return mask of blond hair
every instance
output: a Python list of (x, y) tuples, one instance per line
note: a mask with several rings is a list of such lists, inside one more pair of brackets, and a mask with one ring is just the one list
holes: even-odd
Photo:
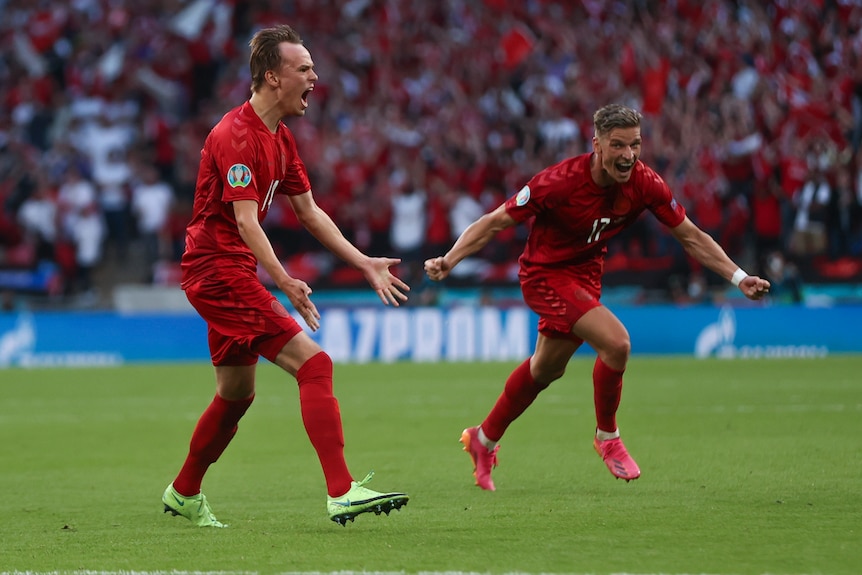
[(619, 104), (610, 104), (601, 108), (595, 112), (593, 117), (595, 133), (598, 137), (604, 136), (614, 129), (619, 128), (628, 128), (639, 127), (642, 116), (642, 114), (636, 110)]

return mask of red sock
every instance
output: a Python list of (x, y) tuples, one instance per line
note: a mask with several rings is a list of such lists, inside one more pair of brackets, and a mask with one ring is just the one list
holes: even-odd
[(199, 419), (191, 438), (189, 453), (178, 475), (173, 483), (175, 490), (182, 495), (193, 496), (200, 492), (202, 480), (210, 465), (218, 459), (237, 432), (239, 421), (253, 401), (254, 395), (244, 399), (233, 401), (225, 400), (217, 394)]
[(598, 429), (609, 432), (617, 431), (617, 425), (615, 417), (621, 399), (623, 371), (617, 371), (607, 366), (601, 359), (597, 357), (593, 372), (594, 394), (594, 402)]
[(541, 391), (547, 388), (549, 384), (536, 384), (530, 372), (530, 359), (528, 358), (511, 373), (506, 382), (503, 393), (499, 397), (495, 405), (481, 426), (485, 436), (494, 441), (499, 441), (510, 424), (522, 414), (535, 399)]
[(349, 472), (344, 457), (344, 442), (341, 417), (338, 403), (332, 392), (333, 382), (333, 365), (330, 357), (322, 350), (304, 363), (297, 372), (302, 419), (309, 438), (318, 455), (326, 481), (328, 494), (334, 497), (342, 495), (349, 490), (353, 479)]

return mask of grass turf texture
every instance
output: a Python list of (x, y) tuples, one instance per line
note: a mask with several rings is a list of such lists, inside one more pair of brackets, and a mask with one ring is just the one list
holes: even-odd
[(502, 444), (494, 494), (474, 487), (468, 458), (457, 441), (463, 427), (480, 423), (515, 364), (452, 364), (336, 365), (335, 379), (345, 426), (347, 460), (356, 478), (374, 469), (373, 489), (407, 491), (411, 504), (388, 517), (365, 514), (344, 528), (327, 520), (323, 476), (301, 424), (295, 382), (269, 363), (259, 365), (258, 395), (235, 440), (204, 481), (204, 489), (219, 519), (231, 525), (227, 530), (204, 530), (162, 512), (160, 495), (181, 464), (194, 423), (214, 392), (209, 365), (132, 366), (94, 369), (7, 370), (0, 372), (0, 571), (298, 571), (426, 571), (568, 573), (856, 574), (860, 570), (862, 446), (862, 356), (809, 360), (707, 360), (636, 358), (630, 363), (619, 419), (627, 446), (642, 468), (642, 478), (629, 484), (613, 479), (591, 447), (594, 424), (590, 378), (592, 360), (575, 358), (564, 378), (549, 388), (509, 430)]

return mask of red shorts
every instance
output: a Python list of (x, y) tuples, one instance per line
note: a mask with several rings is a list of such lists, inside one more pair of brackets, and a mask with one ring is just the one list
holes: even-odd
[(562, 270), (540, 274), (533, 272), (521, 280), (521, 288), (525, 303), (539, 316), (538, 332), (549, 338), (565, 339), (580, 343), (584, 341), (572, 333), (573, 326), (586, 312), (600, 306), (600, 290), (581, 274), (576, 274)]
[(187, 299), (208, 324), (208, 340), (213, 366), (236, 366), (255, 365), (260, 355), (273, 362), (285, 344), (303, 329), (290, 315), (285, 308), (259, 281), (256, 276), (232, 270), (228, 273), (218, 272), (194, 282), (185, 288)]

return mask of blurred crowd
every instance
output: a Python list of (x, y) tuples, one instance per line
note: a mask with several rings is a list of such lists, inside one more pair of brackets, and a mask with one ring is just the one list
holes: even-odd
[[(644, 159), (663, 175), (690, 216), (751, 271), (773, 279), (781, 296), (798, 300), (799, 262), (839, 281), (862, 271), (862, 0), (472, 0), (151, 0), (0, 0), (0, 269), (35, 270), (48, 263), (58, 271), (43, 289), (60, 296), (91, 293), (96, 270), (134, 265), (137, 281), (176, 284), (201, 145), (214, 122), (249, 96), (247, 42), (256, 29), (287, 22), (302, 34), (320, 75), (306, 117), (288, 120), (309, 171), (315, 196), (353, 242), (370, 254), (403, 257), (400, 275), (421, 284), (421, 260), (442, 253), (472, 220), (500, 203), (544, 167), (591, 148), (593, 110), (609, 102), (622, 102), (643, 111)], [(657, 270), (669, 297), (680, 300), (701, 298), (717, 280), (691, 264), (652, 217), (645, 217), (608, 253), (607, 276), (635, 282)], [(326, 254), (300, 226), (285, 203), (266, 220), (267, 229), (288, 269), (315, 287), (354, 285), (362, 279)], [(525, 230), (515, 228), (461, 268), (460, 282), (478, 284), (513, 283)]]

